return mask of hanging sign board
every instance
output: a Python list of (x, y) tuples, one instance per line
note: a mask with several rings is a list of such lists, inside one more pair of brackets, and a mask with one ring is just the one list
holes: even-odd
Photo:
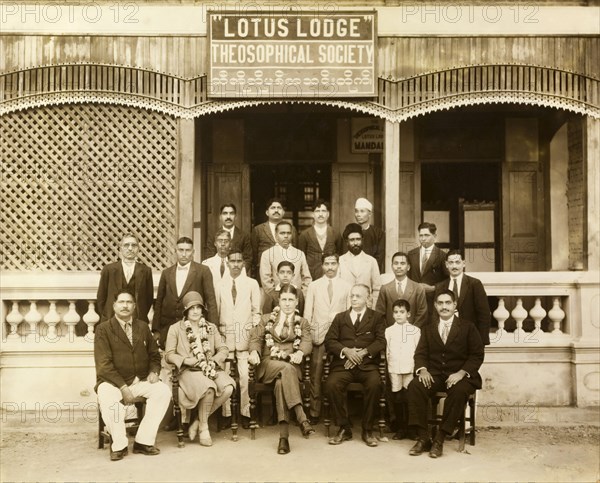
[(384, 149), (384, 124), (383, 120), (374, 118), (351, 118), (351, 153), (383, 153)]
[(376, 97), (376, 11), (323, 13), (313, 12), (290, 12), (209, 12), (209, 30), (210, 66), (208, 83), (208, 95), (212, 98), (315, 98)]

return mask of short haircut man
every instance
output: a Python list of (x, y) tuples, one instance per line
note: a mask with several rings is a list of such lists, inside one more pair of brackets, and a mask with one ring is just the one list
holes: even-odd
[(446, 279), (448, 275), (445, 265), (446, 253), (435, 245), (437, 234), (437, 228), (435, 224), (425, 221), (418, 225), (418, 233), (419, 247), (413, 249), (408, 252), (408, 259), (410, 266), (408, 277), (412, 280), (420, 284), (430, 296), (429, 304), (432, 308), (433, 298), (433, 294), (436, 284)]
[(171, 397), (171, 392), (168, 386), (159, 382), (161, 359), (157, 345), (152, 336), (147, 323), (133, 318), (135, 303), (133, 295), (127, 289), (119, 289), (113, 306), (114, 317), (96, 327), (94, 343), (94, 352), (97, 380), (95, 388), (98, 395), (99, 407), (112, 438), (110, 457), (113, 461), (122, 459), (128, 453), (128, 444), (125, 425), (126, 405), (132, 404), (137, 397), (145, 397), (147, 409), (136, 435), (132, 452), (156, 456), (160, 451), (154, 445), (158, 427), (168, 407)]

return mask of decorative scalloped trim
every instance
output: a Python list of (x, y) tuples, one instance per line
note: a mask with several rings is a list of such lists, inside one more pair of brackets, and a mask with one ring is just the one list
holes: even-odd
[(435, 112), (464, 106), (488, 104), (505, 104), (509, 103), (531, 105), (561, 109), (600, 119), (600, 109), (577, 101), (542, 94), (519, 92), (487, 92), (465, 93), (436, 99), (394, 110), (389, 109), (375, 102), (370, 101), (332, 100), (320, 99), (316, 100), (286, 99), (223, 101), (209, 101), (200, 105), (188, 108), (167, 102), (129, 94), (107, 93), (68, 93), (62, 92), (31, 96), (5, 102), (0, 105), (0, 115), (37, 107), (53, 105), (87, 103), (103, 103), (130, 106), (160, 112), (178, 118), (189, 119), (232, 110), (263, 105), (288, 104), (315, 104), (346, 109), (378, 117), (394, 123), (402, 122), (412, 118)]

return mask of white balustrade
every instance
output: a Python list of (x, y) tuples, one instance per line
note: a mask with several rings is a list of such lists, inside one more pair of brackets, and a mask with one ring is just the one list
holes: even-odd
[(29, 334), (33, 334), (37, 337), (38, 333), (37, 331), (37, 327), (39, 323), (42, 319), (42, 315), (37, 309), (37, 301), (29, 301), (30, 305), (30, 309), (25, 316), (25, 320), (29, 325)]
[(510, 313), (508, 311), (505, 306), (505, 301), (503, 297), (500, 297), (498, 301), (498, 307), (494, 311), (492, 315), (497, 320), (498, 324), (498, 328), (495, 340), (498, 341), (506, 335), (505, 325), (505, 321), (510, 317)]
[(521, 340), (525, 335), (526, 333), (523, 328), (523, 321), (527, 318), (528, 312), (524, 309), (522, 299), (518, 297), (515, 308), (511, 312), (511, 317), (515, 320), (516, 324), (516, 328), (514, 333), (515, 341)]
[(12, 301), (12, 308), (11, 312), (7, 315), (6, 320), (10, 327), (10, 332), (8, 335), (9, 338), (18, 338), (19, 336), (17, 332), (19, 324), (25, 319), (19, 310), (19, 301)]
[(547, 311), (541, 306), (541, 297), (536, 297), (534, 306), (530, 309), (529, 314), (532, 319), (533, 319), (534, 323), (534, 333), (540, 336), (543, 332), (541, 325), (542, 320), (546, 317)]
[(67, 325), (68, 331), (68, 340), (71, 341), (75, 339), (75, 327), (81, 319), (79, 315), (76, 311), (75, 304), (75, 300), (69, 300), (69, 307), (68, 311), (64, 314), (63, 318), (63, 322)]
[(56, 326), (60, 321), (60, 316), (56, 309), (56, 301), (51, 299), (49, 310), (45, 316), (44, 315), (43, 320), (48, 326), (48, 331), (47, 338), (54, 341), (57, 337), (57, 333)]
[(561, 325), (562, 322), (565, 318), (565, 313), (562, 309), (560, 305), (560, 301), (559, 297), (554, 297), (553, 302), (553, 306), (548, 313), (548, 318), (553, 322), (553, 327), (552, 334), (562, 334)]
[(82, 319), (87, 326), (87, 333), (85, 337), (87, 340), (92, 341), (94, 340), (94, 328), (95, 324), (99, 321), (100, 317), (95, 310), (95, 301), (91, 300), (88, 300), (88, 311), (83, 315)]

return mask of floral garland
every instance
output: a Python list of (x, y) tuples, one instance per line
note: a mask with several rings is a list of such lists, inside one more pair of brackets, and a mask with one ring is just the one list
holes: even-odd
[[(276, 322), (279, 318), (280, 312), (280, 307), (276, 306), (273, 310), (265, 326), (265, 341), (266, 345), (270, 350), (270, 358), (286, 361), (290, 359), (290, 354), (286, 351), (279, 348), (274, 345), (273, 335), (273, 330)], [(293, 347), (294, 353), (298, 351), (300, 346), (302, 334), (301, 327), (301, 318), (297, 315), (294, 316), (294, 335), (295, 335), (292, 347)]]
[(194, 334), (190, 321), (184, 320), (185, 329), (187, 337), (194, 355), (198, 360), (197, 367), (199, 367), (206, 377), (214, 380), (216, 377), (216, 364), (212, 357), (213, 354), (208, 341), (208, 334), (213, 332), (211, 330), (203, 316), (199, 322), (199, 333), (201, 346), (199, 347), (196, 336)]

